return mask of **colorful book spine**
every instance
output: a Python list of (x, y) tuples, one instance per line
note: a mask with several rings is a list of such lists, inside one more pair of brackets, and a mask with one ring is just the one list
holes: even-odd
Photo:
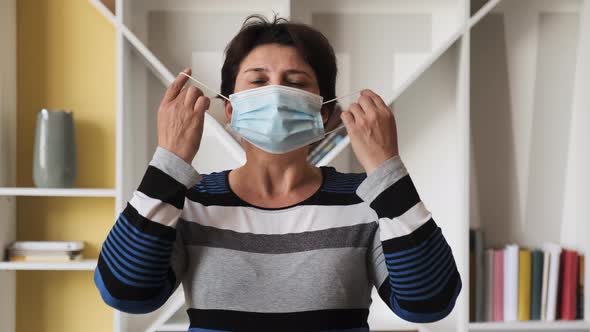
[(494, 249), (487, 249), (485, 252), (485, 307), (485, 321), (493, 321), (493, 310), (494, 278)]
[(576, 316), (577, 319), (584, 319), (584, 264), (584, 255), (580, 255), (579, 260), (580, 258), (580, 262), (578, 264), (578, 272), (579, 270), (578, 277), (578, 312)]
[(504, 321), (517, 321), (518, 305), (518, 285), (519, 273), (518, 275), (519, 267), (519, 248), (516, 244), (506, 245), (504, 256)]
[(542, 282), (541, 305), (541, 320), (545, 321), (547, 318), (547, 299), (548, 289), (549, 271), (551, 254), (548, 252), (544, 252), (543, 259), (543, 267)]
[(547, 290), (547, 304), (546, 321), (556, 321), (556, 313), (558, 294), (559, 273), (560, 269), (560, 259), (561, 247), (554, 243), (546, 243), (543, 247), (544, 250), (550, 254), (549, 272)]
[(541, 320), (541, 304), (542, 298), (543, 276), (543, 264), (544, 256), (542, 250), (534, 250), (531, 255), (532, 260), (531, 271), (531, 295), (530, 318), (532, 320)]
[(504, 249), (499, 249), (494, 251), (494, 265), (493, 263), (494, 275), (493, 280), (494, 284), (493, 289), (494, 289), (493, 302), (493, 321), (504, 321), (504, 282), (503, 284), (504, 276)]
[(560, 309), (561, 307), (561, 312), (560, 316), (562, 320), (576, 320), (576, 309), (578, 278), (578, 256), (577, 252), (569, 250), (563, 250), (563, 269), (561, 302)]
[(531, 303), (531, 251), (527, 249), (521, 249), (519, 252), (518, 283), (518, 309), (517, 313), (519, 321), (528, 321), (531, 317), (530, 313)]
[(475, 319), (478, 323), (484, 321), (485, 315), (485, 305), (484, 298), (485, 290), (484, 279), (485, 281), (484, 272), (485, 272), (483, 259), (484, 255), (484, 247), (483, 232), (479, 229), (475, 231), (475, 244), (476, 266), (475, 275), (476, 273), (476, 304)]

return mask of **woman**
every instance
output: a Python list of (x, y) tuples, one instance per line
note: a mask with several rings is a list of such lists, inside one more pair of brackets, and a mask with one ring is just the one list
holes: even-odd
[(247, 162), (237, 169), (200, 176), (190, 165), (198, 150), (209, 100), (197, 87), (184, 88), (191, 70), (182, 72), (166, 91), (158, 112), (158, 147), (139, 187), (118, 219), (103, 245), (95, 275), (95, 282), (105, 302), (119, 310), (131, 313), (146, 313), (159, 308), (182, 282), (185, 292), (191, 331), (368, 331), (367, 319), (372, 286), (376, 286), (383, 301), (401, 318), (414, 322), (432, 322), (443, 318), (450, 312), (461, 289), (461, 282), (451, 250), (420, 198), (398, 154), (395, 122), (392, 113), (380, 97), (370, 90), (363, 90), (360, 97), (341, 117), (350, 137), (352, 148), (367, 174), (343, 174), (330, 167), (314, 167), (307, 162), (309, 144), (323, 135), (323, 126), (333, 109), (333, 103), (321, 104), (335, 97), (336, 62), (333, 50), (324, 36), (313, 28), (279, 19), (269, 22), (257, 16), (249, 18), (227, 47), (222, 73), (221, 95), (232, 97), (225, 104), (225, 114), (232, 127), (242, 136)]

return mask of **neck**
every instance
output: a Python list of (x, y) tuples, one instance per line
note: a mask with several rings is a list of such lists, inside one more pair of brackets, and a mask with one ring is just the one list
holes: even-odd
[(235, 171), (243, 179), (247, 179), (248, 183), (255, 184), (256, 189), (261, 195), (270, 197), (285, 194), (294, 191), (301, 187), (309, 184), (309, 179), (317, 176), (321, 176), (319, 170), (311, 165), (307, 162), (308, 146), (285, 154), (271, 154), (251, 146), (247, 146), (246, 151), (247, 163)]

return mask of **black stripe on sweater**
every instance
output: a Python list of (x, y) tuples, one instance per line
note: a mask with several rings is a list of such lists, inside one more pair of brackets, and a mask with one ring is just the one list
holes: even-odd
[(293, 332), (326, 330), (347, 329), (368, 327), (367, 320), (369, 309), (336, 309), (281, 313), (269, 313), (249, 312), (226, 310), (208, 310), (191, 308), (187, 310), (189, 316), (191, 328), (200, 328), (233, 331), (248, 331), (265, 332), (270, 331)]
[(150, 236), (154, 236), (162, 239), (163, 241), (172, 242), (176, 239), (176, 230), (173, 228), (150, 220), (140, 215), (138, 211), (130, 204), (128, 203), (122, 214), (130, 224), (131, 224), (138, 230), (142, 233)]
[[(400, 237), (393, 238), (388, 240), (382, 241), (383, 249), (385, 254), (398, 252), (403, 251), (414, 248), (419, 245), (423, 242), (428, 240), (435, 235), (435, 232), (440, 232), (440, 229), (432, 218), (411, 233)], [(396, 222), (394, 221), (387, 221), (390, 222)]]
[(149, 165), (138, 189), (140, 191), (152, 198), (157, 199), (172, 205), (179, 209), (183, 208), (185, 194), (187, 189), (183, 184), (177, 181), (172, 177), (154, 166)]
[(377, 197), (370, 205), (376, 212), (379, 218), (388, 218), (393, 219), (403, 214), (415, 205), (420, 202), (420, 198), (412, 181), (408, 174), (400, 179), (381, 193)]

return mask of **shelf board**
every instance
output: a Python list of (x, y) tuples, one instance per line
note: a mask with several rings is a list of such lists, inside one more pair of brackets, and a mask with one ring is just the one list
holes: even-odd
[(187, 331), (189, 327), (189, 322), (183, 323), (177, 322), (179, 323), (168, 323), (161, 326), (156, 329), (156, 331), (161, 332), (165, 332), (163, 331), (170, 332), (180, 332)]
[(0, 196), (37, 196), (60, 197), (115, 197), (115, 189), (82, 188), (30, 188), (8, 187), (0, 187)]
[(91, 271), (95, 269), (97, 264), (97, 259), (86, 259), (85, 260), (70, 262), (0, 262), (0, 270), (14, 271), (19, 270), (35, 270), (58, 271)]
[(485, 322), (469, 323), (469, 331), (491, 331), (514, 330), (549, 330), (562, 331), (571, 330), (590, 329), (590, 322), (579, 320), (573, 321), (527, 321), (505, 322)]

